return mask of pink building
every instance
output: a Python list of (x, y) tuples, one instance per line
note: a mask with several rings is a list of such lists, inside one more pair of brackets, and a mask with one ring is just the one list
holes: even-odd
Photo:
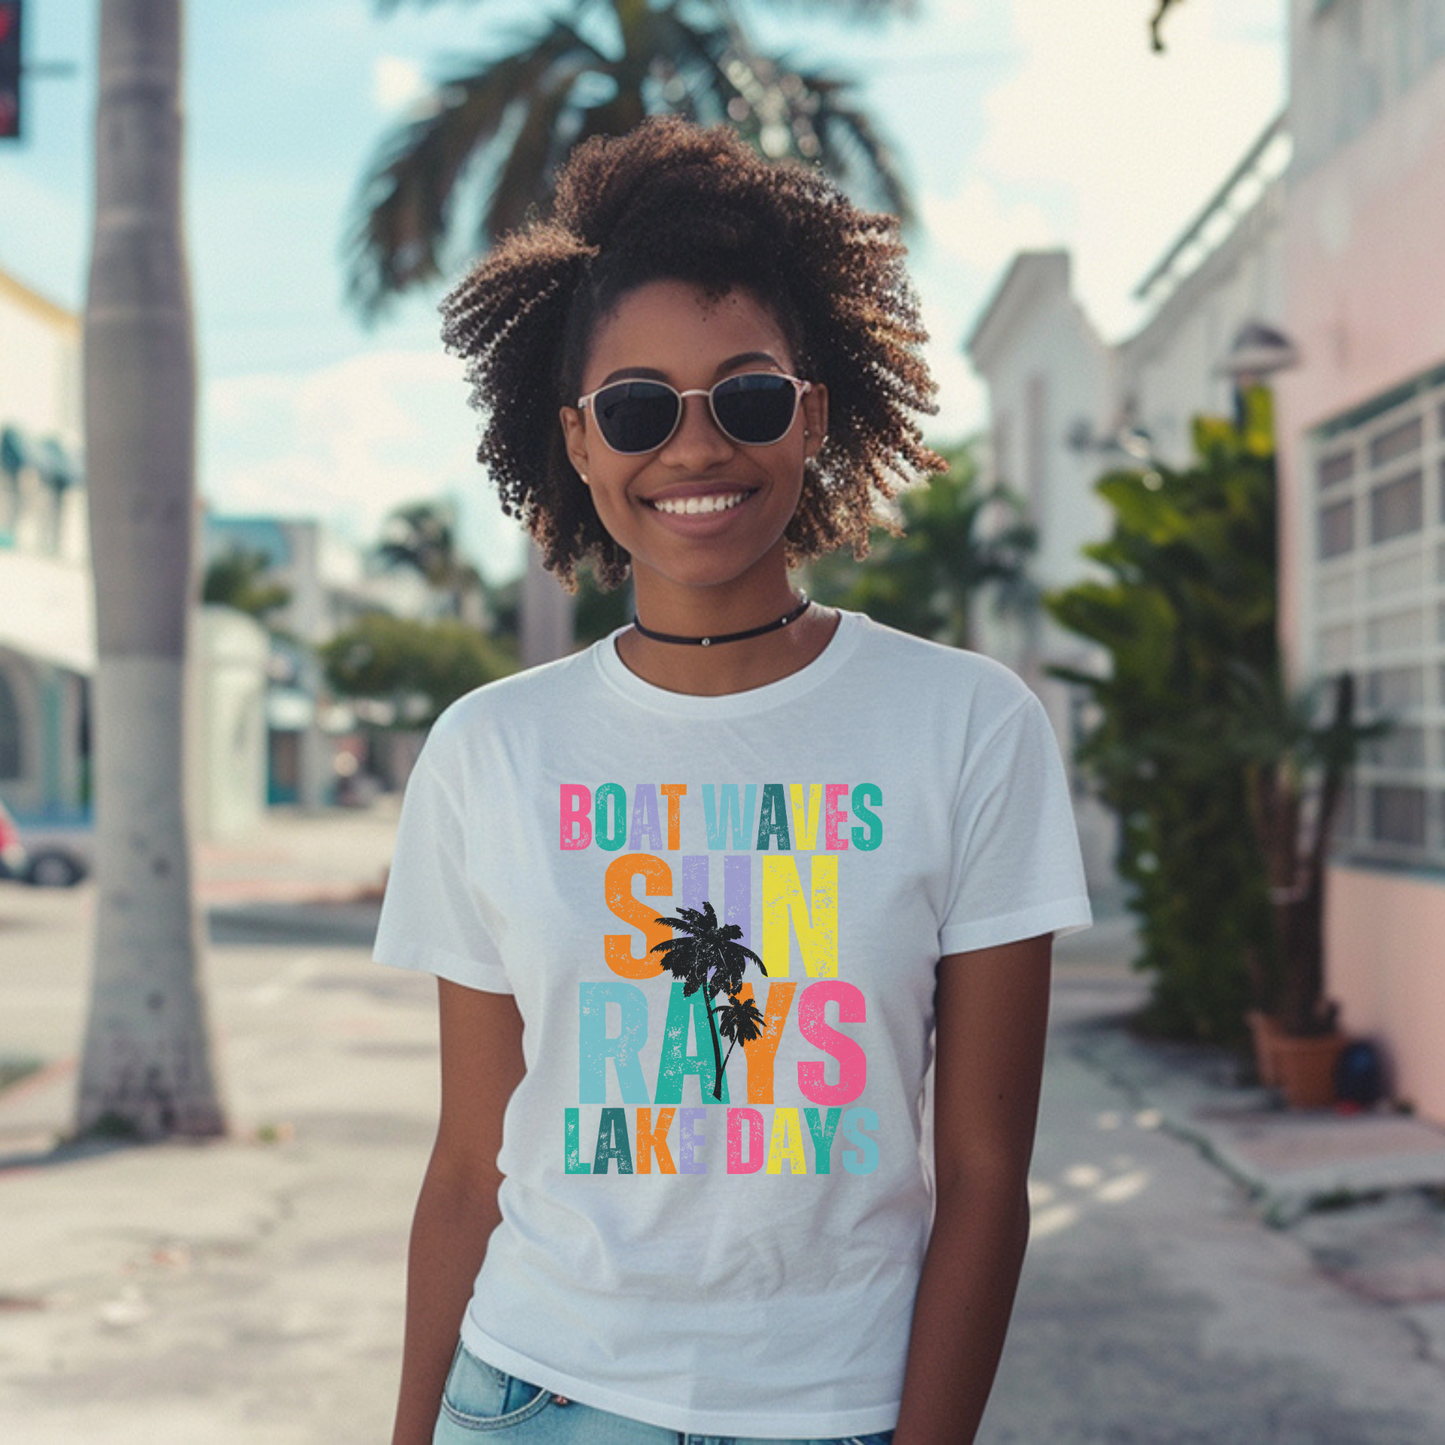
[[(1187, 461), (1189, 417), (1227, 411), (1232, 340), (1258, 322), (1286, 333), (1297, 362), (1274, 376), (1281, 469), (1281, 603), (1283, 638), (1297, 683), (1352, 672), (1363, 713), (1395, 722), (1358, 767), (1340, 826), (1327, 892), (1327, 983), (1348, 1034), (1373, 1038), (1388, 1056), (1394, 1093), (1427, 1116), (1445, 1122), (1445, 0), (1290, 0), (1289, 103), (1139, 288), (1151, 311), (1141, 329), (1114, 345), (1074, 345), (1081, 326), (1063, 255), (1018, 256), (967, 345), (988, 387), (999, 473), (1027, 487), (1049, 547), (1053, 585), (1084, 569), (1078, 551), (1103, 525), (1083, 504), (1089, 480), (1133, 437), (1171, 465)], [(1064, 406), (1029, 408), (1035, 398), (1063, 398)], [(1026, 420), (1020, 455), (1016, 418)]]
[(1445, 2), (1387, 5), (1355, 0), (1292, 0), (1290, 128), (1294, 146), (1284, 221), (1284, 327), (1299, 351), (1299, 365), (1278, 378), (1283, 517), (1281, 552), (1284, 637), (1297, 677), (1353, 672), (1366, 712), (1396, 721), (1356, 774), (1328, 884), (1327, 971), (1346, 1031), (1378, 1039), (1391, 1062), (1395, 1092), (1427, 1116), (1445, 1120)]

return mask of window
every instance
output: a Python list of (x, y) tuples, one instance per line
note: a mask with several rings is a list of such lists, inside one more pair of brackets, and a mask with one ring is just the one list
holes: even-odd
[(1304, 668), (1313, 677), (1349, 672), (1356, 676), (1361, 719), (1388, 719), (1392, 730), (1366, 747), (1355, 769), (1335, 845), (1356, 861), (1445, 869), (1445, 365), (1359, 404), (1314, 432), (1300, 470), (1310, 488), (1304, 506), (1315, 515), (1315, 535), (1305, 557), (1307, 610)]
[(1371, 790), (1371, 833), (1374, 840), (1381, 843), (1405, 845), (1411, 847), (1423, 847), (1426, 836), (1426, 791), (1420, 788), (1393, 786), (1379, 786)]
[(1332, 558), (1348, 552), (1353, 548), (1353, 527), (1354, 505), (1353, 500), (1347, 500), (1322, 509), (1319, 514), (1319, 537), (1318, 550), (1321, 558)]
[(0, 670), (0, 780), (18, 780), (22, 775), (22, 753), (19, 709), (13, 688), (2, 670)]
[(1421, 530), (1423, 523), (1423, 480), (1421, 472), (1416, 471), (1375, 488), (1370, 495), (1371, 527), (1371, 542), (1380, 543)]
[(1318, 466), (1318, 481), (1321, 490), (1350, 479), (1354, 475), (1355, 463), (1353, 448), (1329, 456), (1321, 460)]
[(1411, 455), (1420, 449), (1423, 433), (1423, 418), (1416, 416), (1379, 434), (1371, 441), (1369, 449), (1370, 462), (1372, 466), (1383, 466), (1404, 456)]

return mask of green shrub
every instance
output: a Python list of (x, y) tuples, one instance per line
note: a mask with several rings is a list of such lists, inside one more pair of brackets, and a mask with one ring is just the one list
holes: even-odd
[(1112, 535), (1084, 551), (1109, 574), (1049, 595), (1045, 606), (1062, 625), (1100, 644), (1111, 658), (1107, 677), (1057, 668), (1056, 674), (1085, 687), (1096, 705), (1097, 719), (1077, 753), (1103, 800), (1121, 819), (1118, 866), (1139, 919), (1141, 950), (1136, 966), (1153, 974), (1153, 994), (1140, 1022), (1164, 1034), (1222, 1041), (1240, 1037), (1245, 1011), (1273, 978), (1274, 963), (1265, 869), (1249, 813), (1245, 764), (1235, 743), (1230, 680), (1240, 665), (1271, 676), (1279, 665), (1276, 625), (1276, 479), (1267, 423), (1267, 393), (1257, 393), (1241, 430), (1217, 420), (1196, 422), (1196, 464), (1186, 470), (1117, 471), (1097, 483), (1115, 516)]

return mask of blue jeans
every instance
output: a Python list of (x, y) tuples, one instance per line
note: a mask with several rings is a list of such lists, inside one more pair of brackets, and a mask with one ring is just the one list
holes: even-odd
[(568, 1400), (512, 1376), (475, 1357), (459, 1344), (444, 1388), (442, 1406), (433, 1436), (433, 1445), (478, 1445), (490, 1434), (523, 1445), (891, 1445), (892, 1431), (827, 1440), (766, 1441), (750, 1438), (686, 1434), (643, 1423)]

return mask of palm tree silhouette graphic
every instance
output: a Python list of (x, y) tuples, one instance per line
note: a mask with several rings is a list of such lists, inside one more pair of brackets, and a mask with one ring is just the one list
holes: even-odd
[[(676, 928), (682, 935), (656, 944), (650, 952), (661, 954), (663, 968), (684, 984), (683, 993), (686, 998), (704, 990), (715, 1068), (714, 1098), (720, 1100), (726, 1063), (720, 1051), (719, 1030), (731, 1040), (728, 1059), (737, 1043), (747, 1044), (761, 1036), (765, 1019), (752, 999), (737, 998), (749, 960), (766, 976), (767, 971), (760, 957), (741, 943), (742, 929), (736, 924), (720, 925), (713, 904), (704, 900), (701, 910), (681, 907), (678, 918), (659, 916), (655, 921)], [(728, 996), (729, 1004), (715, 1010), (712, 1001), (720, 991)]]

